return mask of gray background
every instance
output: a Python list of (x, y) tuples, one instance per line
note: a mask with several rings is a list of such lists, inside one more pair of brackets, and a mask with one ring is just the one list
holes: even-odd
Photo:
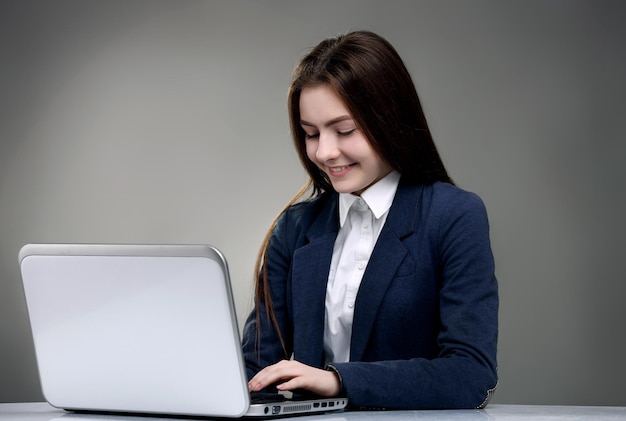
[(241, 320), (250, 308), (253, 262), (262, 237), (273, 217), (306, 179), (290, 143), (285, 101), (291, 71), (298, 57), (323, 38), (351, 29), (371, 29), (388, 38), (398, 49), (412, 73), (445, 163), (457, 184), (482, 196), (488, 207), (501, 294), (499, 358), (501, 383), (494, 403), (626, 405), (625, 275), (625, 144), (624, 140), (626, 7), (619, 1), (293, 1), (8, 1), (0, 1), (0, 402), (42, 399), (17, 262), (18, 249), (27, 242), (212, 243), (228, 256)]

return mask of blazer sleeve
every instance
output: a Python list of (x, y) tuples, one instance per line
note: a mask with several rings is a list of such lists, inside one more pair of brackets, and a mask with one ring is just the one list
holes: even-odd
[(439, 265), (437, 272), (439, 277), (439, 325), (437, 339), (438, 356), (430, 359), (421, 358), (368, 362), (353, 362), (332, 364), (333, 368), (338, 372), (351, 406), (363, 408), (478, 408), (486, 405), (497, 385), (496, 351), (497, 345), (498, 299), (497, 285), (489, 237), (489, 229), (486, 211), (482, 201), (474, 194), (461, 191), (441, 201), (433, 201), (428, 218), (422, 221), (430, 225), (430, 246)]

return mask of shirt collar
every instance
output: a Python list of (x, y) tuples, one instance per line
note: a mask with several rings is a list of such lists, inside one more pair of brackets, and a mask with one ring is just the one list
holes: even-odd
[(366, 190), (359, 196), (349, 193), (339, 193), (339, 219), (340, 225), (342, 228), (347, 218), (348, 212), (353, 203), (360, 198), (364, 200), (371, 210), (375, 218), (378, 219), (386, 213), (390, 208), (398, 186), (400, 178), (400, 174), (396, 171), (391, 172)]

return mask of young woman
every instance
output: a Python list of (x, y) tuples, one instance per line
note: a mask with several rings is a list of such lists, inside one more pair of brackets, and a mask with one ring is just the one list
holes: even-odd
[(281, 391), (302, 390), (326, 396), (346, 395), (353, 408), (477, 408), (486, 405), (497, 384), (496, 363), (498, 296), (486, 211), (480, 198), (455, 186), (448, 175), (435, 146), (410, 75), (394, 48), (383, 38), (371, 32), (358, 31), (323, 41), (303, 58), (295, 70), (288, 98), (291, 128), (296, 149), (311, 180), (282, 211), (270, 229), (259, 254), (255, 309), (245, 323), (243, 345), (251, 392), (275, 388)]

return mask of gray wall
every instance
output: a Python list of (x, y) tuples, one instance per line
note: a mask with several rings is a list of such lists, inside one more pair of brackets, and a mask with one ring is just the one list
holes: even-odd
[(625, 8), (620, 1), (349, 1), (103, 1), (79, 0), (37, 1), (1, 1), (0, 12), (0, 402), (41, 400), (41, 396), (17, 263), (17, 250), (27, 242), (84, 242), (213, 243), (229, 257), (240, 319), (250, 308), (253, 258), (271, 219), (305, 180), (289, 139), (284, 97), (295, 60), (321, 39), (350, 29), (371, 29), (384, 35), (397, 47), (412, 72), (444, 160), (458, 184), (481, 195), (488, 206), (501, 291), (500, 386), (494, 402), (505, 403), (626, 405), (625, 281), (625, 128)]

